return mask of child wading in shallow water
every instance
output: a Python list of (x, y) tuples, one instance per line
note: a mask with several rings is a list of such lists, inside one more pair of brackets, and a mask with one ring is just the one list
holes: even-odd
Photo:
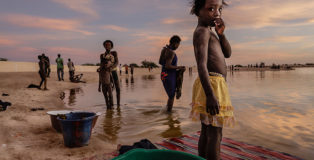
[[(199, 156), (212, 160), (220, 159), (220, 146), (222, 138), (222, 127), (227, 126), (234, 125), (233, 106), (232, 108), (227, 86), (225, 81), (227, 73), (225, 59), (231, 57), (231, 48), (227, 39), (224, 33), (225, 26), (221, 16), (223, 8), (226, 3), (222, 0), (193, 0), (193, 4), (191, 14), (195, 14), (198, 19), (198, 24), (194, 32), (193, 42), (195, 55), (197, 63), (199, 77), (195, 81), (193, 86), (192, 105), (191, 118), (200, 120), (202, 125), (201, 129), (201, 133), (198, 146)], [(216, 28), (212, 31), (211, 27)]]
[(99, 69), (97, 69), (97, 72), (99, 72), (99, 85), (98, 90), (100, 93), (102, 89), (102, 91), (106, 102), (107, 109), (112, 109), (113, 107), (113, 99), (111, 77), (111, 69), (114, 59), (113, 55), (109, 54), (105, 54), (104, 57), (103, 63)]
[(177, 71), (178, 70), (186, 71), (184, 66), (177, 66), (177, 63), (178, 59), (176, 54), (175, 51), (179, 46), (181, 41), (180, 37), (176, 35), (173, 35), (170, 40), (170, 44), (165, 46), (162, 50), (160, 56), (159, 60), (159, 64), (162, 65), (161, 78), (164, 88), (168, 96), (167, 107), (167, 111), (170, 112), (172, 111), (177, 84), (176, 85)]

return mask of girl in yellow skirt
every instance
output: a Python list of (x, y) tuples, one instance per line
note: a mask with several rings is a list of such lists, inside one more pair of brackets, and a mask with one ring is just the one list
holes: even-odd
[(234, 116), (233, 115), (233, 111), (234, 109), (231, 103), (227, 86), (224, 78), (221, 74), (217, 73), (210, 72), (209, 78), (211, 86), (215, 96), (216, 97), (219, 104), (219, 114), (213, 115), (212, 115), (206, 111), (206, 96), (203, 88), (199, 78), (196, 79), (193, 86), (192, 105), (191, 118), (194, 120), (199, 120), (206, 125), (211, 125), (217, 127), (230, 126), (234, 126), (235, 122)]

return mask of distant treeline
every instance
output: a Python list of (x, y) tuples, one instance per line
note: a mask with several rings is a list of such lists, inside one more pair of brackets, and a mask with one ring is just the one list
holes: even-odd
[(100, 63), (95, 64), (91, 63), (85, 63), (81, 65), (84, 66), (100, 66)]
[[(152, 68), (158, 68), (160, 67), (153, 62), (144, 60), (144, 61), (141, 62), (142, 65), (140, 67), (138, 64), (134, 63), (127, 64), (121, 65), (124, 66), (134, 66), (136, 68), (147, 68), (151, 67)], [(92, 64), (94, 63), (85, 63), (81, 65), (84, 66), (100, 66), (100, 63)]]
[(0, 58), (0, 61), (8, 61), (8, 59), (6, 58)]
[(277, 64), (273, 63), (273, 64), (268, 66), (263, 62), (260, 63), (245, 65), (238, 64), (234, 65), (230, 65), (230, 67), (235, 67), (242, 68), (240, 67), (256, 68), (263, 68), (267, 67), (282, 66), (313, 66), (314, 64), (314, 63), (296, 64), (298, 63), (290, 64)]

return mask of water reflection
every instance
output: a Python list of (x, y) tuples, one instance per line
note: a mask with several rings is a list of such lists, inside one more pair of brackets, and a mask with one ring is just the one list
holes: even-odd
[(134, 91), (134, 83), (135, 83), (133, 75), (131, 77), (131, 91)]
[(118, 134), (121, 127), (121, 117), (122, 119), (120, 107), (119, 106), (116, 110), (112, 109), (107, 109), (103, 123), (104, 137), (106, 139), (113, 142), (116, 142), (118, 138)]
[(65, 99), (65, 92), (61, 92), (59, 96), (60, 99), (63, 100)]
[(134, 78), (135, 77), (131, 76), (131, 84), (134, 84)]
[(256, 71), (256, 79), (261, 79), (261, 80), (265, 78), (265, 71)]
[(129, 85), (129, 78), (128, 75), (125, 79), (125, 82), (127, 88)]
[(182, 131), (181, 130), (180, 123), (181, 123), (178, 119), (178, 117), (173, 115), (173, 113), (167, 113), (168, 115), (166, 118), (164, 123), (162, 124), (164, 125), (168, 125), (169, 127), (168, 129), (163, 131), (161, 134), (162, 137), (165, 138), (178, 137), (183, 135)]
[(155, 75), (143, 75), (142, 78), (143, 80), (147, 81), (151, 80), (155, 80), (156, 79)]
[(76, 94), (83, 93), (83, 90), (80, 88), (73, 88), (75, 89), (71, 89), (69, 90), (68, 105), (71, 106), (75, 105), (76, 99)]

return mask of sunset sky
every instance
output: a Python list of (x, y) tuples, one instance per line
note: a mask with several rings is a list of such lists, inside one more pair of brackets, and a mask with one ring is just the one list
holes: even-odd
[[(195, 61), (192, 42), (193, 32), (198, 20), (194, 15), (190, 15), (190, 0), (0, 0), (0, 58), (7, 58), (11, 61), (23, 61), (36, 62), (37, 54), (46, 53), (53, 62), (59, 52), (64, 59), (70, 58), (77, 64), (99, 62), (99, 54), (104, 51), (102, 44), (104, 40), (109, 39), (113, 41), (121, 63), (126, 64), (134, 62), (139, 64), (143, 60), (149, 60), (157, 63), (161, 48), (168, 43), (170, 37), (176, 34), (183, 38), (180, 47), (177, 51), (180, 65), (196, 65)], [(226, 25), (225, 33), (231, 43), (233, 54), (231, 58), (227, 60), (227, 64), (254, 64), (258, 62), (264, 62), (268, 65), (274, 63), (301, 63), (314, 62), (314, 1), (300, 0), (227, 0), (229, 6), (224, 8), (223, 15)]]

